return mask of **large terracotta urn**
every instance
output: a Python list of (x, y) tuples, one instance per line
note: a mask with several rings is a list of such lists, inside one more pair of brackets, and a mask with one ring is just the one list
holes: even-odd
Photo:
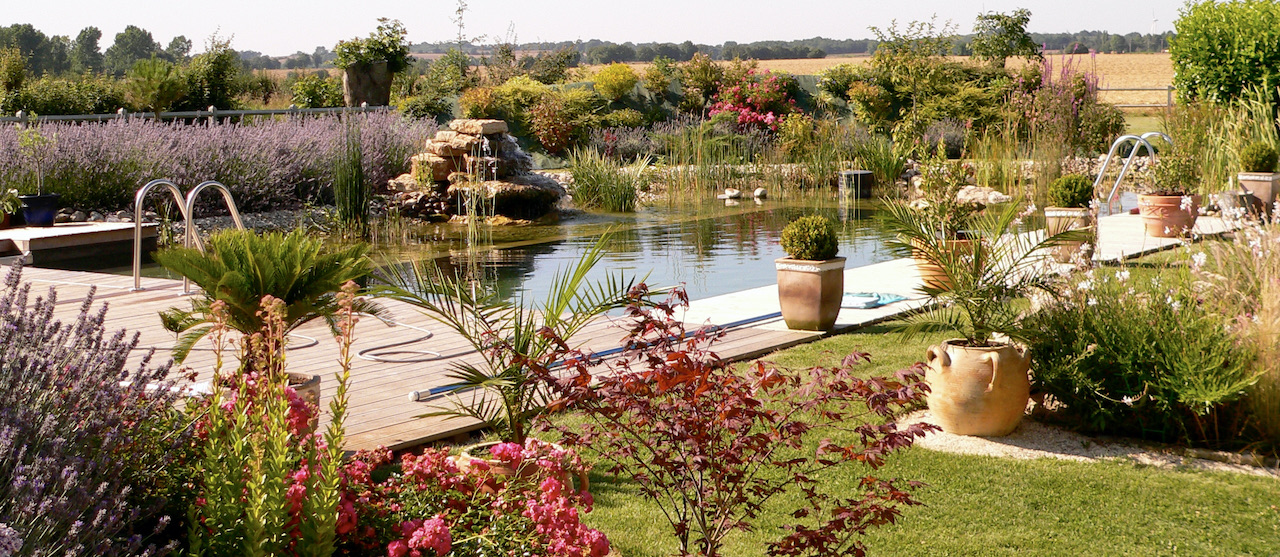
[(1147, 236), (1162, 238), (1174, 238), (1189, 235), (1197, 220), (1201, 199), (1201, 195), (1139, 195), (1139, 211), (1144, 223)]
[(820, 331), (828, 331), (834, 328), (840, 309), (844, 291), (844, 269), (846, 258), (838, 257), (826, 260), (803, 260), (783, 257), (775, 260), (778, 280), (778, 293), (782, 316), (789, 329)]
[(1029, 357), (1023, 349), (1013, 345), (1005, 344), (983, 347), (967, 347), (962, 340), (952, 339), (931, 347), (927, 351), (926, 381), (930, 388), (928, 404), (934, 422), (946, 432), (959, 435), (996, 436), (1008, 435), (1017, 427), (1025, 411), (1030, 395)]

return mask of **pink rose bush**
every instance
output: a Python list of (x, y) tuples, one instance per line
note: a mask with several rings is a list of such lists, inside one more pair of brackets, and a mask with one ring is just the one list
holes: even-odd
[[(442, 450), (428, 448), (421, 455), (405, 454), (395, 463), (389, 450), (359, 452), (345, 467), (338, 523), (339, 554), (398, 557), (439, 557), (447, 555), (539, 555), (573, 557), (604, 557), (611, 549), (606, 535), (581, 523), (581, 516), (591, 510), (591, 495), (574, 489), (568, 478), (585, 473), (587, 468), (573, 452), (531, 438), (525, 444), (503, 443), (490, 448), (491, 460), (474, 458), (464, 462)], [(515, 470), (514, 474), (502, 474), (498, 470)]]
[(745, 78), (738, 84), (726, 85), (721, 88), (709, 110), (709, 114), (713, 116), (722, 113), (734, 113), (740, 129), (765, 129), (776, 132), (780, 121), (784, 116), (797, 110), (795, 101), (788, 92), (793, 88), (794, 80), (788, 76), (775, 74), (766, 70), (759, 72), (753, 69), (748, 71)]

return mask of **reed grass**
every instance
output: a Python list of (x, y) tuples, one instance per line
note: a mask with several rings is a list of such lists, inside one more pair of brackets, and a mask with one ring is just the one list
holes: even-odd
[(592, 148), (574, 149), (569, 156), (569, 167), (573, 175), (573, 185), (572, 190), (574, 202), (580, 207), (599, 209), (612, 212), (631, 212), (635, 210), (638, 199), (638, 191), (645, 178), (646, 171), (651, 161), (651, 157), (646, 156), (626, 168)]
[(363, 168), (363, 144), (359, 125), (352, 119), (348, 118), (344, 123), (344, 130), (339, 147), (340, 151), (335, 160), (333, 190), (337, 215), (340, 227), (361, 235), (367, 230), (372, 193)]

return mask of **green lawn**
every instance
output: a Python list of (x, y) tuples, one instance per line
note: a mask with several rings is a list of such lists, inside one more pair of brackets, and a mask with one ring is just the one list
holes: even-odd
[[(871, 555), (1275, 555), (1280, 548), (1280, 481), (1237, 474), (1158, 469), (1125, 462), (1084, 463), (1046, 459), (1031, 461), (947, 454), (916, 448), (896, 455), (878, 475), (919, 480), (929, 484), (916, 495), (926, 505), (906, 509), (900, 523), (873, 532), (867, 539)], [(665, 556), (675, 552), (675, 543), (657, 507), (642, 497), (632, 482), (599, 474), (591, 479), (597, 507), (587, 520), (605, 532), (624, 557)], [(854, 348), (872, 353), (872, 362), (861, 369), (866, 375), (890, 373), (921, 358), (927, 345), (943, 336), (906, 340), (882, 325), (781, 352), (767, 359), (793, 367), (834, 364)], [(729, 543), (727, 555), (764, 556), (764, 541), (774, 538), (787, 517), (776, 508), (758, 521), (760, 531), (735, 536)], [(825, 485), (852, 490), (866, 469), (849, 468), (845, 473), (822, 478)]]

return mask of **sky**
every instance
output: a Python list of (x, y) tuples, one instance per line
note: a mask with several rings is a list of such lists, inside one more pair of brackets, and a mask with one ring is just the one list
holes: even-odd
[[(970, 32), (976, 15), (990, 11), (1007, 12), (1023, 7), (1033, 12), (1028, 31), (1050, 33), (1095, 30), (1117, 33), (1170, 31), (1183, 3), (1178, 0), (898, 0), (635, 0), (619, 2), (596, 0), (467, 0), (463, 19), (465, 36), (483, 43), (547, 41), (551, 42), (598, 39), (619, 42), (682, 42), (688, 39), (701, 44), (720, 44), (726, 41), (794, 40), (819, 36), (835, 39), (872, 38), (869, 26), (886, 28), (895, 20), (900, 24), (937, 17), (938, 24), (951, 20), (961, 34)], [(450, 41), (459, 35), (454, 19), (458, 0), (361, 0), (356, 2), (335, 0), (222, 0), (196, 3), (189, 0), (54, 0), (48, 3), (26, 0), (8, 0), (0, 15), (0, 24), (30, 23), (47, 34), (74, 36), (84, 27), (95, 26), (103, 31), (101, 46), (104, 51), (124, 27), (131, 24), (147, 29), (163, 47), (177, 34), (192, 40), (198, 53), (212, 34), (232, 38), (232, 48), (282, 56), (301, 50), (310, 54), (317, 45), (331, 49), (340, 40), (369, 34), (382, 16), (403, 21), (412, 43)]]

